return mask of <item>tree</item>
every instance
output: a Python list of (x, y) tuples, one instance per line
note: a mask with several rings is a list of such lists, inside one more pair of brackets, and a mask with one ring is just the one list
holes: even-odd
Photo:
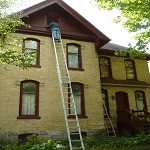
[(22, 14), (21, 12), (14, 13), (14, 5), (15, 6), (17, 6), (19, 4), (17, 0), (0, 0), (0, 64), (8, 64), (18, 66), (24, 68), (23, 62), (26, 61), (30, 66), (30, 62), (32, 62), (33, 58), (31, 55), (26, 53), (22, 51), (22, 38), (14, 34), (19, 26), (28, 26), (21, 20)]
[(118, 16), (114, 19), (116, 23), (120, 23), (130, 32), (136, 33), (135, 34), (134, 38), (137, 41), (135, 46), (133, 46), (130, 44), (129, 43), (130, 49), (135, 50), (144, 51), (144, 52), (148, 50), (150, 46), (150, 6), (150, 1), (148, 0), (95, 0), (97, 3), (99, 8), (101, 8), (107, 10), (111, 10), (116, 9), (120, 11), (120, 15)]

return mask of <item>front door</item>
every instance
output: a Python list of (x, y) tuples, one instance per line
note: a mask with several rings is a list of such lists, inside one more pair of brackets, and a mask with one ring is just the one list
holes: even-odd
[(120, 91), (115, 93), (116, 99), (116, 107), (117, 119), (117, 123), (122, 124), (127, 123), (128, 119), (127, 117), (126, 110), (129, 110), (129, 104), (128, 97), (128, 93)]
[[(121, 136), (122, 136), (126, 134), (132, 134), (132, 132), (130, 128), (129, 127), (129, 123), (130, 119), (126, 112), (126, 110), (129, 110), (129, 104), (128, 97), (128, 93), (120, 91), (115, 93), (116, 99), (116, 105), (117, 121), (117, 125), (120, 137)], [(127, 132), (129, 131), (129, 133)]]

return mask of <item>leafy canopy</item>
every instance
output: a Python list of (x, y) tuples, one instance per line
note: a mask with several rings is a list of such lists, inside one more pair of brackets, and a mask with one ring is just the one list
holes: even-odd
[(121, 23), (129, 32), (133, 32), (136, 33), (134, 37), (134, 38), (137, 41), (136, 46), (132, 47), (133, 46), (129, 45), (134, 49), (142, 51), (146, 51), (149, 49), (150, 45), (150, 0), (95, 0), (98, 4), (99, 8), (106, 9), (104, 10), (109, 10), (116, 9), (120, 11), (120, 15), (115, 18), (115, 22), (117, 23)]
[(23, 39), (18, 36), (15, 34), (14, 34), (19, 26), (28, 26), (21, 20), (22, 14), (21, 12), (14, 13), (14, 7), (17, 8), (17, 5), (19, 9), (20, 0), (0, 0), (0, 64), (8, 64), (18, 66), (24, 68), (23, 61), (29, 62), (29, 66), (33, 58), (29, 54), (25, 53), (22, 52), (22, 43)]

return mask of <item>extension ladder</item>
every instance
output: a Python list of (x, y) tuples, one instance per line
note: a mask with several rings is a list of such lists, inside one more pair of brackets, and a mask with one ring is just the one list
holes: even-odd
[(104, 113), (104, 123), (106, 131), (106, 133), (108, 137), (111, 136), (117, 137), (116, 134), (116, 132), (115, 131), (112, 123), (108, 113), (107, 110), (107, 109), (103, 101), (102, 101)]
[[(60, 35), (60, 41), (55, 41), (53, 34), (52, 33), (52, 37), (54, 49), (56, 61), (56, 65), (58, 77), (60, 89), (60, 92), (63, 106), (64, 114), (66, 125), (68, 137), (70, 150), (76, 149), (79, 150), (81, 149), (84, 150), (84, 145), (81, 133), (79, 122), (76, 109), (74, 98), (72, 90), (70, 78), (67, 65), (66, 60), (65, 54), (61, 37)], [(72, 115), (76, 118), (70, 119), (67, 117), (71, 115)], [(76, 139), (72, 137), (76, 137), (78, 139)]]

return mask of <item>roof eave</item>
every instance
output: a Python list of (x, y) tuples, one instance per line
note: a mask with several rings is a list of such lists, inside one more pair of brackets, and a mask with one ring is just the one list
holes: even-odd
[(31, 14), (35, 13), (35, 12), (45, 8), (46, 7), (47, 7), (53, 4), (57, 4), (70, 14), (76, 19), (89, 29), (92, 33), (94, 33), (97, 39), (101, 39), (100, 46), (101, 47), (106, 44), (110, 41), (110, 39), (94, 26), (88, 21), (84, 18), (77, 12), (64, 2), (61, 0), (53, 0), (49, 1), (48, 0), (44, 1), (28, 8), (23, 10), (22, 10), (24, 18), (25, 16), (29, 16)]

